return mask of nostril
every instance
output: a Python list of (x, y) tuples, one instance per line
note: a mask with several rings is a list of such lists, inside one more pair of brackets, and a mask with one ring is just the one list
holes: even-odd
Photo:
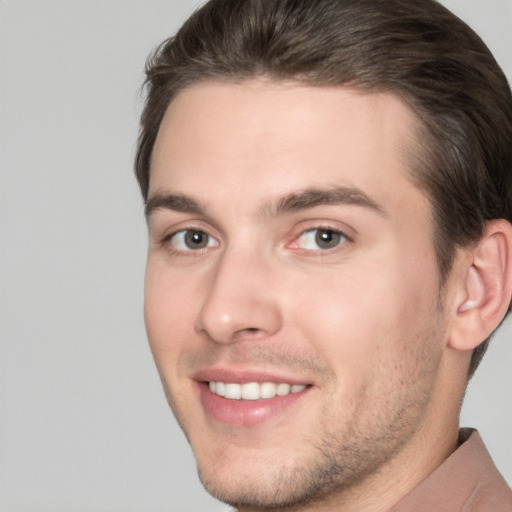
[(196, 329), (207, 334), (210, 339), (218, 343), (230, 343), (245, 339), (254, 341), (263, 337), (275, 334), (281, 327), (281, 313), (279, 307), (262, 292), (253, 286), (249, 292), (240, 293), (230, 281), (222, 282), (218, 279), (217, 284), (205, 298), (196, 318)]
[(240, 341), (244, 340), (244, 339), (253, 341), (259, 339), (264, 338), (269, 333), (265, 333), (265, 331), (256, 327), (249, 327), (238, 330), (233, 336), (233, 340)]

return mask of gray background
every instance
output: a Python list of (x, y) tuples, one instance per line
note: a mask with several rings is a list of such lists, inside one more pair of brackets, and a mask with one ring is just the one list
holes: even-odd
[[(146, 238), (141, 201), (131, 169), (140, 103), (137, 94), (145, 58), (153, 46), (174, 31), (199, 2), (191, 1), (10, 1), (0, 3), (1, 56), (0, 301), (0, 512), (68, 512), (187, 511), (224, 510), (224, 506), (209, 498), (198, 483), (190, 450), (168, 410), (146, 342), (142, 318), (142, 293)], [(471, 383), (461, 422), (479, 428), (503, 474), (512, 483), (512, 326), (509, 320), (495, 339), (478, 374)], [(512, 0), (448, 0), (444, 2), (482, 34), (506, 72), (512, 78)]]

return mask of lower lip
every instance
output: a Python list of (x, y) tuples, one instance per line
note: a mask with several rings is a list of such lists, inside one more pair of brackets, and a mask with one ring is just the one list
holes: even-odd
[(289, 407), (302, 398), (309, 389), (308, 387), (301, 391), (268, 399), (252, 400), (243, 400), (227, 399), (211, 392), (207, 384), (203, 383), (198, 383), (201, 401), (204, 409), (213, 419), (221, 423), (239, 427), (254, 427), (267, 421)]

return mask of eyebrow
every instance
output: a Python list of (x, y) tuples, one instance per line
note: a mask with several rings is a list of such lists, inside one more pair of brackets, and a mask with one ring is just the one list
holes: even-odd
[(273, 216), (283, 215), (289, 213), (312, 208), (323, 205), (351, 205), (360, 206), (375, 211), (383, 216), (387, 216), (385, 209), (378, 203), (361, 190), (353, 187), (336, 186), (327, 188), (313, 188), (291, 193), (278, 198), (274, 201), (268, 203), (263, 206), (262, 211), (264, 215)]
[(199, 215), (204, 215), (204, 209), (199, 204), (199, 203), (190, 197), (183, 194), (168, 193), (164, 194), (160, 193), (156, 193), (149, 198), (145, 206), (145, 215), (147, 220), (156, 209), (166, 209), (184, 213), (189, 213)]
[[(310, 209), (323, 205), (353, 205), (363, 207), (374, 211), (383, 216), (387, 216), (385, 209), (361, 190), (356, 188), (336, 186), (327, 188), (312, 188), (290, 193), (267, 202), (263, 204), (260, 210), (263, 217), (277, 217), (293, 212)], [(194, 199), (186, 195), (178, 193), (156, 193), (148, 199), (145, 208), (145, 213), (147, 220), (156, 209), (164, 209), (204, 216), (206, 215), (205, 209)]]

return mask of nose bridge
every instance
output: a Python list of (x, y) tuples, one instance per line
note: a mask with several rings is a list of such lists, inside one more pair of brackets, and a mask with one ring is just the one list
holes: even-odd
[(239, 338), (240, 333), (262, 336), (274, 334), (279, 328), (281, 323), (281, 316), (276, 298), (272, 292), (271, 273), (270, 265), (265, 256), (253, 248), (246, 246), (227, 249), (220, 257), (212, 273), (207, 291), (198, 318), (198, 329), (207, 332), (212, 339), (219, 343), (229, 343)]

